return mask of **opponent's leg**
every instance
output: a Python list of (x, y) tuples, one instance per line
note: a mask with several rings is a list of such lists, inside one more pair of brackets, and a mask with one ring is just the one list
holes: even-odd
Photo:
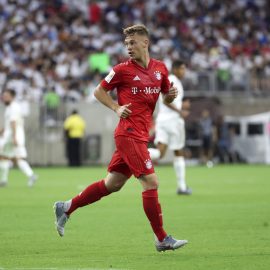
[(5, 159), (1, 159), (0, 162), (1, 175), (0, 180), (0, 187), (3, 187), (7, 185), (8, 181), (8, 176), (9, 172), (10, 164), (11, 161)]
[(164, 157), (165, 154), (167, 149), (167, 145), (159, 142), (157, 145), (157, 148), (148, 148), (149, 154), (150, 154), (150, 158), (154, 161), (155, 161)]
[(192, 193), (191, 189), (187, 187), (185, 177), (186, 173), (185, 172), (185, 163), (183, 150), (174, 150), (174, 156), (175, 154), (174, 161), (174, 169), (176, 174), (177, 180), (178, 189), (177, 190), (177, 194), (189, 195)]
[(33, 186), (37, 179), (37, 175), (35, 175), (32, 169), (27, 161), (23, 159), (17, 159), (16, 162), (19, 168), (28, 178), (28, 186)]

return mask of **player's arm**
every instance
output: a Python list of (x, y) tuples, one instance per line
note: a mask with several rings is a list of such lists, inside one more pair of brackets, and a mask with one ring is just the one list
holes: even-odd
[(133, 112), (129, 109), (128, 109), (131, 104), (131, 103), (121, 106), (115, 102), (105, 89), (99, 84), (96, 88), (94, 94), (97, 100), (101, 102), (104, 105), (112, 110), (117, 113), (117, 115), (121, 118), (126, 118)]
[(17, 142), (16, 135), (17, 130), (16, 121), (11, 121), (11, 125), (12, 135), (12, 141), (15, 146), (17, 146)]
[(172, 110), (178, 113), (182, 118), (186, 118), (189, 114), (189, 110), (183, 109), (181, 109), (181, 110), (177, 108), (174, 104), (168, 103), (163, 102), (164, 104)]

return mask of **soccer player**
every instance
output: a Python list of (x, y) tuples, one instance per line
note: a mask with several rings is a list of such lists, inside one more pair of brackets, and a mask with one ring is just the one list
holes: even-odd
[(15, 101), (16, 94), (14, 90), (10, 89), (5, 89), (2, 94), (2, 100), (6, 107), (4, 115), (4, 128), (1, 133), (2, 133), (2, 137), (0, 139), (0, 168), (2, 172), (0, 182), (0, 186), (6, 186), (8, 182), (8, 175), (10, 167), (12, 162), (17, 165), (22, 172), (28, 177), (28, 186), (31, 187), (36, 182), (37, 178), (27, 161), (25, 160), (27, 156), (27, 152), (25, 147), (25, 143), (24, 122), (22, 114), (20, 105)]
[[(89, 186), (77, 196), (71, 200), (63, 202), (56, 202), (54, 206), (56, 218), (56, 228), (60, 236), (64, 236), (64, 227), (70, 215), (78, 208), (95, 202), (103, 197), (120, 190), (133, 174), (138, 179), (142, 186), (143, 190), (142, 194), (143, 206), (146, 215), (150, 223), (156, 238), (155, 246), (158, 251), (173, 250), (183, 246), (188, 242), (185, 240), (177, 240), (167, 234), (163, 227), (162, 213), (158, 198), (158, 179), (152, 164), (147, 147), (149, 129), (153, 112), (160, 93), (161, 92), (167, 103), (172, 102), (177, 95), (177, 89), (171, 85), (168, 79), (168, 71), (163, 63), (149, 57), (149, 36), (148, 29), (143, 25), (134, 25), (123, 30), (125, 38), (124, 42), (130, 58), (129, 60), (115, 66), (105, 78), (97, 87), (95, 91), (95, 96), (99, 101), (117, 114), (121, 118), (115, 132), (115, 139), (116, 149), (108, 167), (108, 173), (105, 178), (96, 182)], [(114, 102), (107, 92), (117, 88), (118, 103)]]
[(169, 79), (178, 90), (178, 95), (173, 102), (169, 103), (159, 98), (159, 109), (156, 120), (156, 130), (155, 143), (158, 148), (149, 148), (150, 158), (155, 161), (161, 159), (165, 154), (168, 147), (174, 152), (174, 167), (177, 178), (177, 194), (189, 195), (192, 193), (191, 189), (187, 187), (185, 179), (185, 164), (183, 148), (185, 144), (185, 127), (184, 118), (188, 116), (190, 107), (190, 103), (188, 99), (183, 101), (184, 93), (181, 81), (185, 75), (186, 69), (185, 63), (179, 60), (173, 62), (172, 67), (172, 73), (169, 77)]

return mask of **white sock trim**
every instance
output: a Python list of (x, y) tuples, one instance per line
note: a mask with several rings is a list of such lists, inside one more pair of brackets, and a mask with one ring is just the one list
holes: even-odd
[(65, 201), (64, 204), (64, 211), (66, 212), (70, 209), (72, 201), (73, 200), (67, 200), (69, 201)]

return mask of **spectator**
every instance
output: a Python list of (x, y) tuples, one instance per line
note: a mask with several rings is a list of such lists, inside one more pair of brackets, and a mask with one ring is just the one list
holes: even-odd
[(224, 120), (224, 118), (222, 115), (218, 118), (216, 126), (217, 140), (217, 152), (219, 160), (222, 163), (229, 163), (230, 161), (230, 153), (231, 145), (229, 128), (227, 124)]
[[(180, 58), (191, 61), (190, 72), (213, 71), (219, 70), (218, 77), (221, 87), (227, 88), (227, 80), (232, 74), (229, 69), (227, 63), (235, 60), (242, 55), (246, 63), (240, 73), (252, 71), (252, 87), (258, 92), (270, 86), (266, 71), (269, 62), (270, 46), (270, 26), (269, 22), (270, 12), (268, 1), (264, 0), (256, 1), (250, 1), (236, 0), (232, 9), (227, 0), (222, 2), (215, 0), (208, 1), (200, 0), (191, 2), (184, 0), (174, 0), (169, 6), (166, 0), (132, 1), (90, 1), (81, 0), (73, 1), (68, 0), (60, 1), (31, 0), (27, 1), (15, 0), (11, 1), (3, 0), (0, 3), (0, 37), (1, 41), (0, 50), (1, 69), (0, 80), (0, 85), (6, 84), (10, 87), (17, 87), (20, 92), (25, 88), (24, 79), (7, 76), (11, 73), (18, 73), (19, 69), (28, 80), (34, 78), (36, 86), (44, 88), (48, 79), (53, 86), (55, 81), (62, 80), (82, 79), (99, 69), (99, 72), (106, 72), (110, 65), (114, 65), (124, 60), (122, 56), (124, 50), (118, 30), (128, 25), (139, 22), (147, 24), (154, 30), (151, 37), (151, 53), (165, 59), (175, 60)], [(101, 51), (106, 55), (101, 55), (103, 64), (92, 69), (87, 68), (89, 54), (94, 56)], [(198, 89), (201, 84), (200, 78), (196, 86), (192, 89)]]
[(66, 145), (66, 152), (68, 160), (68, 165), (71, 166), (81, 166), (81, 142), (85, 132), (85, 122), (81, 116), (79, 115), (77, 110), (73, 110), (70, 116), (66, 118), (65, 123), (64, 121), (64, 126)]
[(205, 109), (202, 112), (200, 121), (199, 123), (200, 125), (202, 145), (201, 150), (201, 161), (202, 163), (207, 165), (207, 167), (212, 167), (213, 165), (212, 159), (213, 151), (213, 123), (209, 110)]
[(60, 105), (60, 98), (58, 94), (56, 93), (54, 88), (49, 88), (47, 92), (45, 93), (44, 97), (45, 113), (45, 117), (46, 121), (57, 121), (58, 117), (58, 109)]

